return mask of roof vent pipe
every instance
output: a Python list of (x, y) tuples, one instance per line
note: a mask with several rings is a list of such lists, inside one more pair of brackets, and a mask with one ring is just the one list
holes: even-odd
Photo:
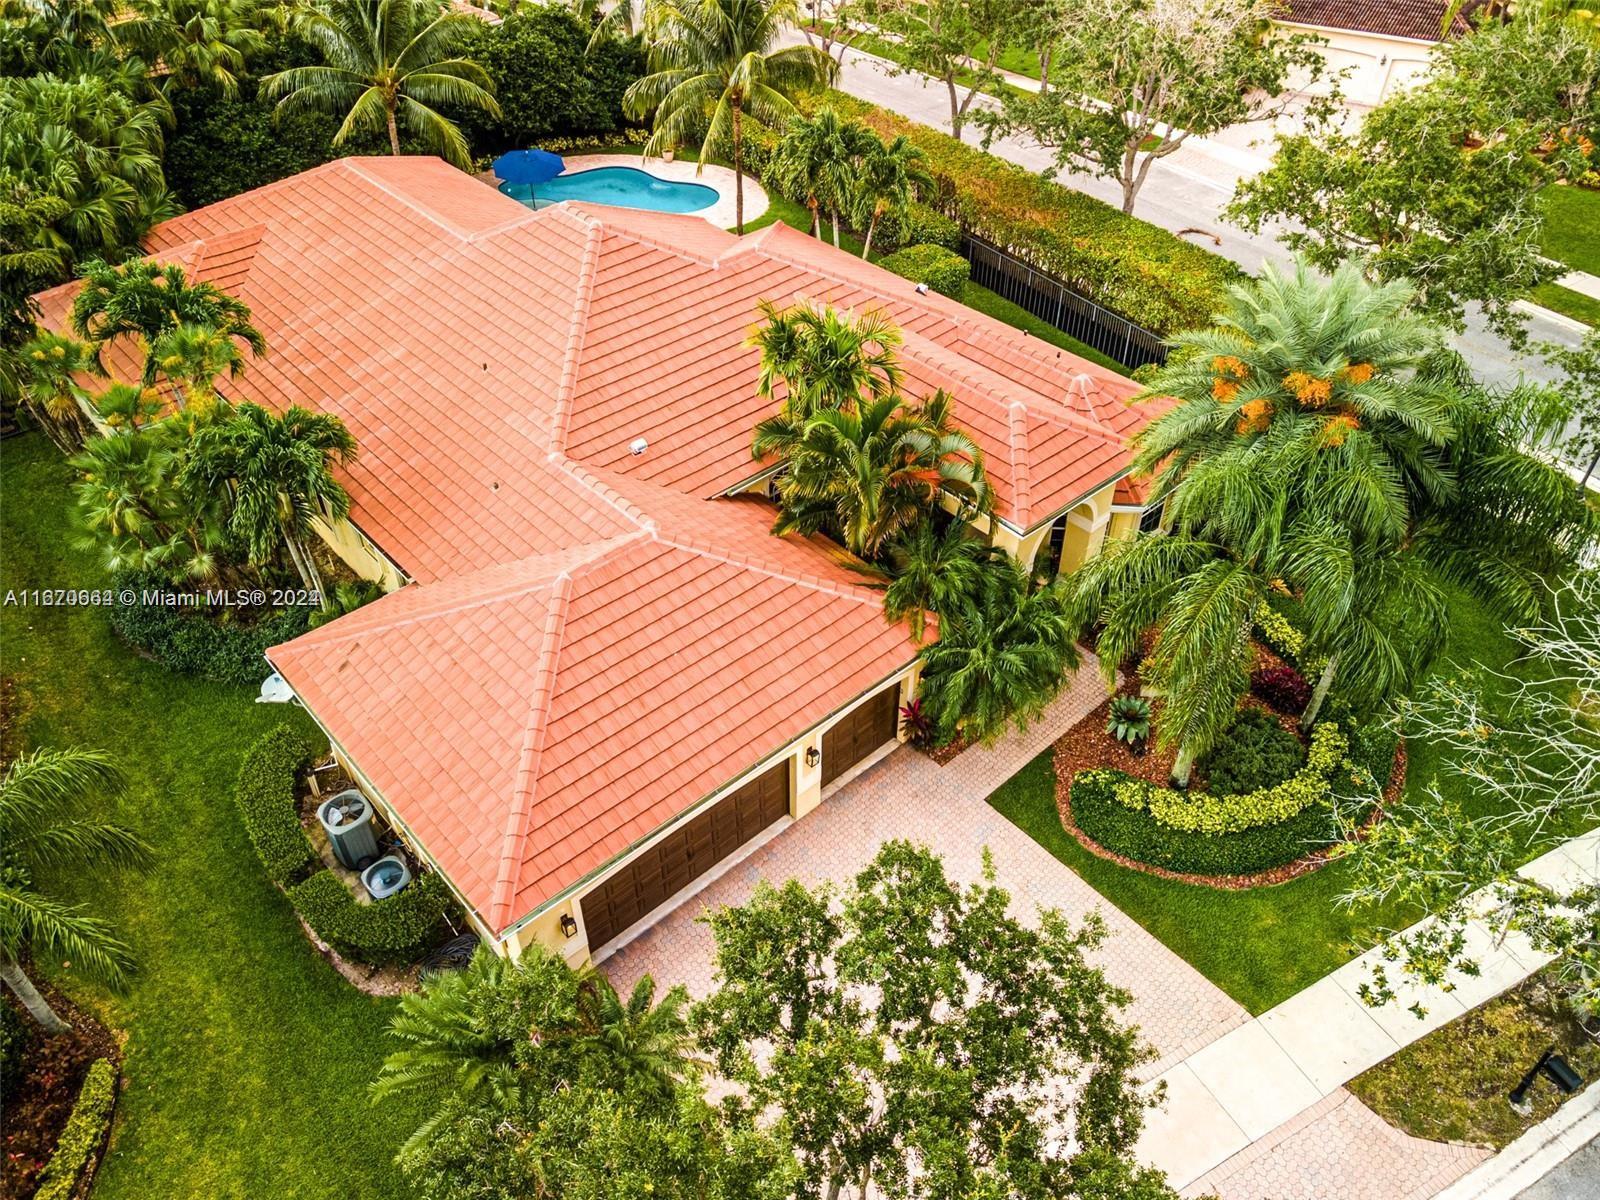
[(643, 437), (635, 438), (630, 444), (628, 448), (631, 455), (635, 456), (639, 456), (644, 454), (648, 447), (647, 439)]

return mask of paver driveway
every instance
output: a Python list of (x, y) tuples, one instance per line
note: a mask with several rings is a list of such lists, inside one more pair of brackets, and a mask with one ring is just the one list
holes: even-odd
[(1110, 978), (1135, 996), (1128, 1013), (1163, 1061), (1148, 1068), (1151, 1075), (1247, 1020), (1246, 1011), (987, 804), (986, 797), (1104, 698), (1104, 689), (1091, 658), (1043, 718), (1025, 734), (1010, 736), (992, 749), (972, 748), (942, 768), (917, 751), (903, 746), (829, 797), (817, 810), (781, 833), (610, 957), (602, 964), (620, 989), (647, 972), (663, 987), (683, 982), (695, 996), (704, 996), (712, 986), (711, 932), (694, 918), (707, 909), (744, 902), (759, 879), (781, 882), (792, 877), (807, 883), (845, 880), (866, 865), (883, 841), (899, 837), (925, 843), (942, 856), (953, 880), (977, 880), (984, 846), (992, 851), (999, 884), (1011, 892), (1016, 913), (1030, 919), (1038, 906), (1055, 907), (1074, 920), (1098, 908), (1111, 931), (1097, 958)]

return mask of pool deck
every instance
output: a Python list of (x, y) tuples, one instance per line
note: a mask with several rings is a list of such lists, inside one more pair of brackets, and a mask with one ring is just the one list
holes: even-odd
[[(720, 228), (733, 229), (735, 222), (734, 172), (729, 168), (708, 163), (702, 170), (693, 159), (669, 161), (626, 154), (591, 154), (566, 157), (564, 175), (609, 166), (629, 167), (646, 171), (658, 178), (675, 182), (700, 184), (714, 189), (720, 198), (712, 205), (689, 215), (701, 217)], [(766, 192), (758, 182), (746, 173), (744, 181), (744, 219), (747, 225), (767, 212), (769, 201)], [(493, 184), (499, 183), (491, 172), (480, 177)]]

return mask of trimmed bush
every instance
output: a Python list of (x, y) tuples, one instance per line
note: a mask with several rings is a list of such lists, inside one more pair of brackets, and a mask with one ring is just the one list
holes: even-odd
[(313, 847), (298, 818), (295, 789), (299, 772), (311, 757), (312, 745), (286, 723), (272, 730), (256, 741), (243, 755), (235, 797), (245, 828), (271, 881), (283, 887), (303, 877), (316, 858)]
[(1205, 761), (1209, 792), (1214, 794), (1237, 795), (1275, 786), (1287, 780), (1303, 767), (1306, 757), (1305, 749), (1293, 733), (1285, 729), (1269, 714), (1258, 709), (1249, 709), (1240, 714)]
[(1243, 278), (1243, 272), (1229, 260), (1093, 198), (990, 155), (979, 148), (845, 94), (830, 90), (814, 103), (832, 105), (842, 118), (859, 120), (886, 140), (902, 133), (926, 154), (925, 166), (940, 184), (939, 197), (933, 206), (974, 233), (1059, 278), (1070, 287), (1160, 334), (1210, 325), (1226, 286)]
[(1109, 851), (1142, 863), (1178, 872), (1214, 876), (1254, 874), (1293, 862), (1338, 840), (1339, 831), (1330, 803), (1312, 804), (1288, 820), (1270, 826), (1217, 835), (1180, 831), (1162, 825), (1147, 812), (1131, 809), (1120, 803), (1114, 795), (1120, 772), (1080, 772), (1071, 783), (1071, 804), (1074, 821), (1084, 834)]
[(1311, 688), (1298, 671), (1291, 667), (1284, 666), (1255, 671), (1251, 674), (1250, 689), (1252, 693), (1277, 711), (1290, 715), (1298, 715), (1304, 711), (1311, 697)]
[(970, 277), (971, 267), (967, 260), (940, 246), (929, 244), (909, 246), (882, 259), (879, 265), (896, 274), (919, 283), (924, 283), (940, 294), (959, 300)]
[(109, 1059), (101, 1058), (91, 1064), (71, 1113), (49, 1162), (40, 1176), (33, 1200), (66, 1200), (73, 1195), (84, 1173), (103, 1141), (109, 1124), (115, 1099), (115, 1072)]
[[(1209, 834), (1233, 833), (1286, 821), (1313, 804), (1328, 799), (1330, 775), (1344, 759), (1349, 743), (1335, 722), (1320, 722), (1313, 730), (1304, 768), (1280, 784), (1243, 794), (1186, 793), (1114, 772), (1103, 772), (1114, 777), (1113, 796), (1127, 808), (1149, 812), (1158, 823), (1172, 829)], [(1093, 771), (1080, 773), (1080, 777), (1102, 773)]]
[(318, 936), (341, 953), (375, 965), (409, 962), (417, 957), (427, 946), (452, 898), (438, 874), (420, 874), (399, 894), (368, 904), (359, 903), (349, 890), (330, 870), (322, 870), (287, 890), (292, 903)]
[(312, 609), (300, 607), (269, 613), (250, 624), (231, 619), (239, 610), (223, 609), (224, 620), (215, 619), (209, 613), (142, 601), (145, 593), (171, 593), (174, 586), (156, 575), (125, 571), (114, 578), (111, 586), (119, 592), (130, 589), (141, 598), (131, 605), (118, 604), (111, 609), (111, 625), (124, 639), (171, 670), (217, 682), (256, 687), (272, 672), (264, 657), (266, 649), (305, 633)]
[(884, 215), (880, 220), (874, 235), (874, 250), (890, 252), (912, 246), (929, 244), (941, 246), (953, 252), (959, 252), (961, 244), (961, 227), (955, 220), (938, 211), (920, 203), (912, 203), (903, 215), (892, 211)]

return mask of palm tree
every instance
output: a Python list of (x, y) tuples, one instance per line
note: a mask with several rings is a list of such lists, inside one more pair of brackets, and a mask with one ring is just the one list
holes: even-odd
[(142, 339), (146, 350), (141, 380), (146, 388), (154, 386), (160, 365), (156, 351), (163, 338), (184, 326), (202, 326), (221, 336), (242, 338), (256, 356), (266, 355), (265, 337), (250, 321), (250, 307), (209, 282), (190, 283), (185, 269), (178, 265), (137, 259), (117, 267), (96, 259), (82, 268), (83, 285), (74, 301), (70, 320), (78, 335), (90, 339), (97, 352), (114, 337), (131, 334)]
[(772, 166), (784, 191), (801, 195), (812, 216), (812, 236), (821, 239), (821, 211), (825, 206), (832, 216), (834, 245), (839, 246), (839, 212), (851, 196), (858, 173), (858, 163), (870, 150), (869, 143), (881, 146), (877, 138), (856, 121), (841, 121), (832, 106), (825, 106), (813, 117), (793, 116), (776, 147)]
[(490, 78), (476, 62), (452, 56), (479, 19), (427, 0), (327, 0), (326, 6), (310, 9), (297, 31), (323, 54), (324, 64), (289, 68), (261, 80), (261, 97), (277, 101), (277, 114), (287, 115), (307, 108), (345, 116), (332, 144), (341, 146), (352, 133), (386, 129), (392, 153), (401, 154), (399, 127), (462, 170), (470, 166), (470, 149), (457, 126), (438, 112), (437, 107), (471, 108), (499, 116)]
[(870, 308), (859, 314), (841, 313), (829, 307), (803, 302), (784, 308), (764, 299), (757, 306), (763, 320), (752, 332), (747, 343), (760, 349), (759, 395), (770, 400), (781, 382), (786, 392), (782, 414), (757, 427), (757, 439), (779, 437), (785, 430), (797, 437), (800, 425), (816, 411), (854, 406), (863, 396), (873, 399), (898, 392), (902, 376), (895, 353), (902, 336), (884, 311)]
[(209, 84), (228, 99), (238, 94), (238, 76), (244, 72), (247, 60), (268, 47), (260, 26), (267, 20), (256, 0), (137, 0), (128, 16), (112, 25), (110, 31), (115, 41), (138, 52), (147, 61), (157, 64), (156, 73), (163, 77), (163, 84), (191, 88)]
[(618, 1081), (619, 1090), (644, 1090), (666, 1102), (699, 1066), (692, 1054), (694, 1039), (687, 1016), (689, 996), (682, 984), (669, 989), (658, 1004), (655, 1000), (656, 984), (648, 973), (637, 980), (625, 1004), (604, 972), (594, 971), (585, 973), (579, 995), (579, 1008), (587, 1035), (593, 1041), (588, 1051), (600, 1060), (604, 1071)]
[(941, 523), (931, 519), (920, 522), (911, 532), (888, 547), (891, 580), (885, 592), (885, 616), (892, 622), (907, 620), (915, 641), (922, 641), (926, 631), (926, 616), (929, 611), (940, 616), (979, 591), (983, 573), (1006, 556), (1003, 550), (971, 535), (964, 513)]
[(862, 160), (855, 190), (855, 220), (858, 226), (865, 224), (865, 240), (861, 257), (869, 257), (875, 231), (881, 219), (890, 212), (904, 216), (914, 199), (932, 194), (936, 186), (933, 178), (922, 165), (926, 157), (922, 150), (911, 143), (905, 135), (897, 135), (890, 143), (884, 144), (875, 137)]
[(743, 234), (743, 118), (747, 114), (771, 128), (780, 128), (794, 113), (791, 95), (820, 85), (829, 75), (829, 60), (812, 46), (774, 47), (778, 39), (799, 15), (795, 0), (654, 0), (644, 12), (649, 74), (631, 84), (624, 95), (624, 111), (637, 120), (653, 114), (653, 130), (644, 150), (651, 154), (700, 141), (702, 167), (715, 150), (729, 147), (735, 173), (736, 231)]
[(356, 441), (338, 417), (292, 406), (280, 418), (255, 403), (245, 402), (233, 409), (227, 419), (200, 428), (194, 436), (191, 453), (178, 475), (178, 487), (195, 494), (215, 496), (230, 486), (234, 497), (227, 528), (245, 545), (252, 564), (269, 563), (281, 541), (305, 586), (319, 595), (325, 608), (330, 602), (312, 554), (304, 545), (315, 519), (341, 520), (349, 513), (349, 495), (333, 474), (334, 465), (347, 463), (356, 455)]
[(991, 502), (980, 449), (951, 422), (951, 400), (940, 391), (919, 406), (907, 406), (897, 393), (863, 401), (849, 409), (821, 409), (806, 421), (794, 439), (759, 428), (753, 449), (759, 458), (776, 452), (786, 459), (787, 469), (779, 484), (780, 514), (772, 529), (775, 534), (831, 532), (839, 536), (850, 553), (872, 561), (890, 540), (908, 533), (927, 518), (942, 494), (981, 511)]
[(1004, 554), (978, 572), (978, 587), (941, 609), (939, 638), (921, 651), (924, 668), (921, 702), (943, 739), (959, 732), (977, 741), (991, 742), (1013, 723), (1022, 728), (1043, 712), (1078, 659), (1065, 591), (1058, 582), (1034, 586), (1026, 569)]
[(115, 987), (123, 982), (131, 966), (129, 950), (104, 920), (43, 893), (33, 879), (40, 867), (88, 874), (110, 867), (138, 867), (148, 862), (149, 848), (126, 828), (80, 815), (90, 796), (115, 792), (123, 786), (122, 774), (104, 752), (80, 749), (40, 750), (18, 757), (0, 778), (0, 976), (27, 1010), (46, 1029), (56, 1034), (69, 1028), (33, 985), (22, 965), (28, 956), (41, 954), (71, 962), (78, 971)]
[(591, 54), (602, 42), (613, 39), (626, 40), (635, 36), (635, 0), (613, 0), (609, 8), (602, 11), (601, 0), (570, 0), (570, 8), (581, 24), (592, 29), (591, 37), (585, 49), (586, 55)]
[(88, 393), (77, 381), (79, 376), (93, 372), (97, 366), (93, 350), (84, 343), (49, 332), (42, 332), (21, 347), (19, 353), (21, 399), (60, 450), (69, 454), (81, 447), (83, 439), (83, 422), (80, 402), (88, 400)]
[(160, 336), (152, 347), (152, 357), (161, 373), (172, 383), (179, 410), (190, 406), (203, 411), (211, 409), (218, 401), (216, 378), (225, 373), (235, 379), (245, 372), (245, 358), (234, 338), (209, 326), (184, 323)]

